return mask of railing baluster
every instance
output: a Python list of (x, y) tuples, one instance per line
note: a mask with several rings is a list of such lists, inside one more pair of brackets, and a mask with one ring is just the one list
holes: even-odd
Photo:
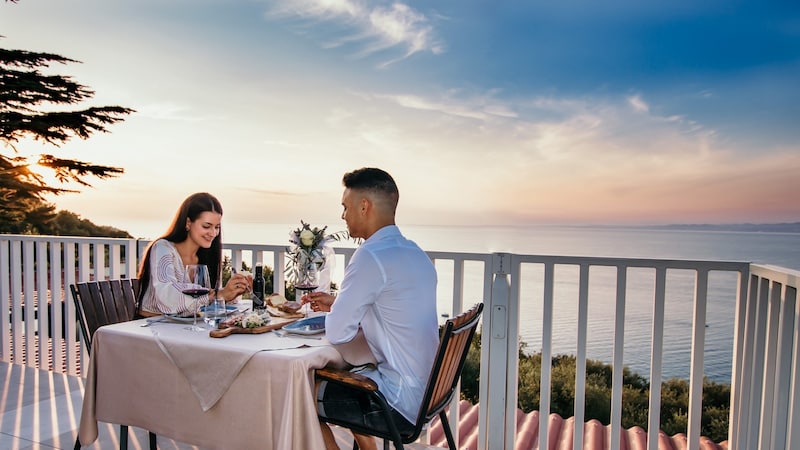
[(704, 363), (705, 333), (708, 285), (708, 269), (698, 269), (696, 273), (694, 309), (692, 324), (693, 329), (691, 351), (689, 399), (689, 419), (687, 435), (688, 439), (688, 450), (699, 450), (699, 443), (702, 412), (702, 401), (704, 374)]
[(552, 330), (554, 299), (554, 264), (551, 262), (545, 262), (544, 267), (543, 302), (542, 307), (542, 339), (541, 362), (539, 425), (539, 448), (548, 448), (549, 436), (549, 422), (550, 408), (552, 356)]
[[(121, 251), (121, 247), (118, 245), (109, 245), (108, 248), (109, 260), (108, 275), (108, 279), (116, 280), (121, 278), (122, 272), (120, 271)], [(104, 262), (106, 257), (103, 257)]]
[(67, 373), (74, 374), (79, 372), (79, 368), (84, 366), (81, 361), (88, 357), (85, 350), (81, 346), (78, 355), (75, 351), (75, 343), (78, 342), (77, 321), (77, 311), (71, 293), (69, 286), (76, 284), (76, 248), (77, 244), (73, 242), (68, 242), (64, 244), (64, 260), (65, 276), (64, 291), (66, 306), (66, 316), (65, 323), (67, 328), (65, 334), (66, 346), (68, 350), (66, 354)]
[(22, 296), (22, 241), (16, 241), (11, 243), (11, 258), (10, 283), (11, 291), (10, 295), (11, 301), (12, 341), (14, 361), (19, 364), (23, 364), (24, 334), (24, 330)]
[(100, 281), (106, 279), (105, 270), (105, 266), (104, 249), (106, 248), (105, 244), (101, 244), (95, 243), (92, 250), (93, 276), (95, 281)]
[(86, 282), (91, 281), (90, 264), (91, 258), (90, 253), (91, 249), (91, 245), (87, 242), (83, 242), (79, 244), (78, 253), (78, 270), (80, 277), (79, 282)]
[[(662, 266), (656, 268), (654, 288), (653, 315), (651, 350), (650, 386), (649, 401), (648, 430), (660, 430), (661, 385), (662, 381), (662, 367), (664, 332), (666, 277), (666, 267)], [(648, 433), (647, 446), (648, 450), (658, 450), (658, 433)]]
[(786, 288), (786, 295), (782, 284), (775, 282), (773, 290), (773, 297), (777, 297), (779, 321), (776, 333), (776, 354), (775, 373), (771, 375), (774, 380), (773, 406), (770, 415), (772, 419), (771, 436), (769, 448), (774, 449), (786, 448), (788, 404), (791, 393), (791, 377), (783, 375), (792, 373), (793, 347), (793, 334), (795, 326), (793, 313), (796, 307), (795, 298), (787, 294), (791, 288)]
[(775, 385), (776, 381), (774, 375), (778, 359), (778, 332), (780, 317), (781, 295), (782, 285), (771, 280), (770, 285), (767, 312), (766, 338), (764, 351), (763, 380), (761, 387), (762, 391), (761, 418), (759, 425), (759, 448), (769, 448), (769, 442), (773, 439), (771, 434), (773, 427), (772, 415), (775, 399)]
[(621, 265), (617, 265), (617, 272), (614, 332), (613, 357), (612, 391), (611, 398), (611, 420), (610, 427), (611, 431), (610, 442), (610, 448), (615, 449), (620, 448), (621, 417), (622, 415), (622, 404), (624, 348), (624, 328), (627, 276), (627, 266)]
[(788, 397), (789, 401), (787, 407), (788, 411), (787, 424), (786, 448), (795, 449), (800, 447), (800, 404), (800, 370), (798, 367), (800, 364), (800, 303), (797, 298), (797, 287), (787, 287), (786, 294), (787, 299), (791, 299), (794, 304), (794, 310), (789, 313), (793, 315), (792, 345), (793, 349), (791, 353), (790, 363), (791, 371), (790, 391)]
[[(581, 424), (585, 422), (586, 369), (588, 326), (588, 304), (589, 282), (589, 264), (581, 263), (579, 273), (579, 280), (577, 338), (576, 370), (575, 391), (575, 401), (574, 410), (575, 424)], [(584, 426), (574, 426), (573, 437), (573, 448), (579, 449), (583, 449), (584, 433)]]
[(62, 250), (61, 242), (50, 242), (49, 246), (50, 276), (50, 287), (51, 307), (53, 312), (50, 326), (50, 330), (52, 353), (52, 363), (54, 372), (64, 373), (64, 356), (65, 346), (62, 337), (64, 333), (65, 315), (64, 317), (67, 297), (63, 295), (63, 277), (61, 260)]
[(10, 241), (6, 239), (0, 239), (0, 312), (2, 312), (2, 316), (0, 316), (0, 359), (7, 361), (11, 360), (12, 342), (13, 341), (12, 330), (11, 312), (13, 309), (13, 305), (10, 295), (11, 290), (9, 285), (11, 280), (11, 275), (9, 269), (9, 263), (12, 263), (10, 253)]
[[(737, 276), (736, 309), (734, 324), (734, 341), (731, 377), (731, 397), (729, 417), (729, 424), (738, 423), (749, 402), (749, 395), (743, 387), (749, 383), (749, 377), (748, 372), (744, 370), (746, 359), (748, 355), (748, 330), (752, 330), (752, 309), (748, 290), (750, 274), (739, 272)], [(744, 435), (745, 427), (729, 427), (728, 439), (730, 443), (739, 442)]]
[(24, 338), (25, 344), (25, 362), (28, 367), (36, 367), (36, 324), (37, 306), (35, 296), (35, 276), (36, 268), (34, 254), (34, 246), (35, 242), (26, 240), (23, 244), (23, 288), (24, 306), (23, 315), (25, 334)]
[(746, 443), (738, 448), (747, 449), (758, 449), (760, 412), (762, 407), (762, 395), (761, 388), (763, 384), (767, 327), (767, 310), (769, 298), (769, 279), (758, 278), (755, 325), (752, 339), (754, 343), (753, 348), (753, 359), (751, 369), (752, 383), (750, 387), (750, 407), (746, 413), (748, 431)]
[[(36, 322), (36, 336), (38, 336), (38, 352), (34, 355), (29, 352), (29, 358), (33, 359), (33, 362), (36, 367), (48, 367), (48, 361), (51, 356), (50, 354), (51, 348), (48, 344), (48, 340), (50, 331), (50, 324), (49, 317), (51, 308), (55, 308), (54, 299), (49, 298), (48, 273), (48, 262), (47, 241), (36, 241), (34, 248), (34, 261), (36, 265), (36, 271), (33, 275), (36, 287), (37, 309), (38, 320)], [(31, 299), (33, 299), (33, 292), (31, 291)]]

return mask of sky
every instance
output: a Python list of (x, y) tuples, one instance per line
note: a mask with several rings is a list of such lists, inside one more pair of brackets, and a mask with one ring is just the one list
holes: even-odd
[(244, 223), (340, 223), (343, 173), (363, 166), (382, 167), (394, 176), (401, 192), (397, 223), (441, 225), (760, 223), (800, 221), (800, 3), (793, 1), (736, 0), (606, 1), (541, 1), (175, 0), (24, 0), (0, 3), (0, 47), (57, 53), (81, 62), (49, 68), (92, 88), (96, 95), (82, 106), (120, 105), (137, 110), (106, 133), (72, 140), (58, 150), (29, 140), (17, 146), (22, 154), (53, 153), (126, 169), (124, 175), (110, 180), (90, 180), (93, 187), (50, 199), (60, 209), (68, 209), (96, 223), (136, 231), (140, 222), (168, 222), (185, 196), (198, 191), (212, 192), (223, 202), (225, 221)]

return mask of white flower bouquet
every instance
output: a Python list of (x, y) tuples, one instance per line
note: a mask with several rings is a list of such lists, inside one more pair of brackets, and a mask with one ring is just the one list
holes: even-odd
[(325, 234), (328, 226), (321, 228), (313, 227), (301, 220), (301, 227), (290, 232), (289, 241), (291, 245), (287, 249), (288, 259), (286, 270), (287, 278), (291, 280), (295, 286), (316, 284), (316, 280), (312, 280), (313, 274), (319, 272), (325, 266), (326, 260), (325, 246), (330, 242), (349, 238), (349, 234), (345, 231), (329, 235)]

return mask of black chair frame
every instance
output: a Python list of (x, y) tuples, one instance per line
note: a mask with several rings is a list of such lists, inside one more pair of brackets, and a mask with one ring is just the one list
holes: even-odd
[[(139, 287), (138, 279), (106, 280), (95, 282), (86, 282), (69, 285), (75, 305), (82, 336), (86, 344), (87, 352), (91, 353), (92, 341), (95, 331), (101, 326), (133, 320), (137, 314), (137, 303), (136, 296)], [(128, 444), (128, 426), (120, 424), (120, 450), (127, 450)], [(149, 431), (149, 450), (157, 450), (157, 435)], [(81, 446), (78, 437), (73, 450), (79, 450)]]

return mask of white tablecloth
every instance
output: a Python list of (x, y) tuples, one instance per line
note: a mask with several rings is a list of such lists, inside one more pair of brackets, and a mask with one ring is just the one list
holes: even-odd
[(272, 333), (256, 335), (233, 335), (223, 338), (210, 338), (207, 333), (184, 330), (185, 325), (160, 322), (141, 328), (142, 320), (102, 327), (94, 335), (79, 433), (82, 444), (93, 443), (97, 436), (97, 421), (137, 426), (174, 439), (210, 449), (312, 449), (324, 447), (317, 419), (313, 391), (313, 369), (331, 365), (341, 367), (344, 363), (340, 354), (323, 339), (281, 338)]

